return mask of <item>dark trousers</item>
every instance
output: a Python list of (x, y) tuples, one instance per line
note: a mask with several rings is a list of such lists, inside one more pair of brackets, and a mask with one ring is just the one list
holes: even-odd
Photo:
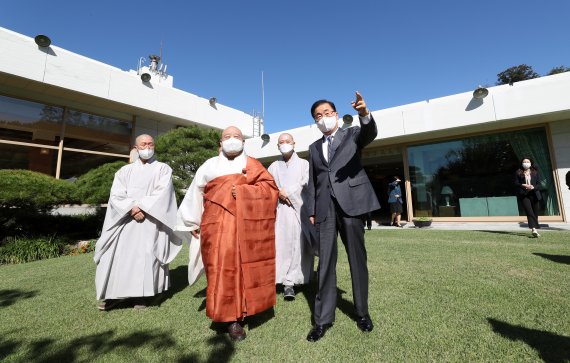
[(319, 248), (318, 283), (318, 289), (315, 301), (314, 318), (315, 324), (322, 325), (334, 322), (337, 297), (336, 265), (338, 256), (337, 237), (339, 232), (348, 256), (352, 282), (353, 297), (357, 316), (363, 316), (368, 314), (368, 290), (369, 282), (367, 264), (367, 256), (364, 242), (363, 219), (359, 217), (351, 217), (346, 215), (338, 205), (335, 199), (331, 197), (327, 216), (325, 221), (317, 224), (317, 235), (320, 243)]
[(528, 223), (529, 228), (540, 228), (538, 221), (539, 210), (540, 206), (539, 207), (539, 202), (534, 192), (532, 192), (522, 197), (519, 197), (524, 210), (527, 217)]

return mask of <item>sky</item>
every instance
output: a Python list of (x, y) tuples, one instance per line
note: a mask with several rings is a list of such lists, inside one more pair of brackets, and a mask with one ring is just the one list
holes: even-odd
[(162, 52), (168, 73), (174, 77), (174, 87), (205, 98), (216, 97), (219, 103), (249, 113), (264, 111), (265, 132), (271, 133), (312, 124), (310, 107), (317, 99), (329, 99), (335, 103), (340, 116), (355, 113), (350, 104), (358, 89), (371, 110), (378, 110), (474, 90), (478, 85), (494, 86), (498, 73), (514, 65), (528, 64), (541, 76), (560, 64), (570, 68), (570, 0), (479, 0), (471, 1), (449, 0), (351, 0), (292, 0), (142, 1), (120, 0), (110, 1), (18, 0), (3, 2), (0, 14), (0, 26), (31, 37), (40, 34), (48, 35), (54, 45), (127, 71), (137, 68), (139, 58)]

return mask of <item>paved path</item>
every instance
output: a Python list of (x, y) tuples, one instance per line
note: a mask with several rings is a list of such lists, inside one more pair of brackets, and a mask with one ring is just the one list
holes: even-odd
[[(495, 223), (491, 222), (482, 223), (476, 222), (457, 222), (453, 223), (449, 222), (432, 222), (432, 225), (428, 228), (432, 229), (451, 230), (477, 230), (500, 231), (513, 231), (530, 232), (527, 223), (511, 222), (499, 222)], [(542, 231), (550, 230), (561, 231), (570, 231), (570, 223), (558, 222), (544, 222), (540, 224)], [(372, 229), (396, 229), (398, 228), (385, 225), (379, 225), (375, 222), (373, 222)], [(416, 228), (412, 222), (403, 222), (404, 228)]]

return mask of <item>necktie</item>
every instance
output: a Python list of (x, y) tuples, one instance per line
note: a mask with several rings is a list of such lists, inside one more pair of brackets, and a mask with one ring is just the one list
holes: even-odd
[(328, 143), (327, 154), (327, 161), (329, 161), (330, 163), (331, 153), (331, 148), (333, 136), (331, 135), (330, 135), (326, 137)]

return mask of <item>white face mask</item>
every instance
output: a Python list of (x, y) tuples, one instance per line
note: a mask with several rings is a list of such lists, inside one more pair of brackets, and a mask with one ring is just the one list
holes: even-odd
[(282, 154), (286, 154), (290, 153), (293, 149), (293, 145), (291, 144), (284, 143), (279, 145), (279, 149), (281, 153)]
[(317, 122), (317, 126), (322, 133), (326, 133), (332, 130), (333, 130), (337, 123), (337, 119), (336, 116), (324, 116)]
[(524, 162), (526, 163), (522, 163), (522, 167), (526, 170), (530, 168), (531, 164), (532, 163), (528, 163)]
[(232, 137), (228, 139), (227, 139), (222, 142), (222, 150), (227, 154), (235, 154), (241, 152), (243, 149), (243, 141)]
[(145, 160), (147, 160), (153, 157), (154, 153), (154, 149), (150, 148), (146, 149), (138, 150), (139, 157)]

